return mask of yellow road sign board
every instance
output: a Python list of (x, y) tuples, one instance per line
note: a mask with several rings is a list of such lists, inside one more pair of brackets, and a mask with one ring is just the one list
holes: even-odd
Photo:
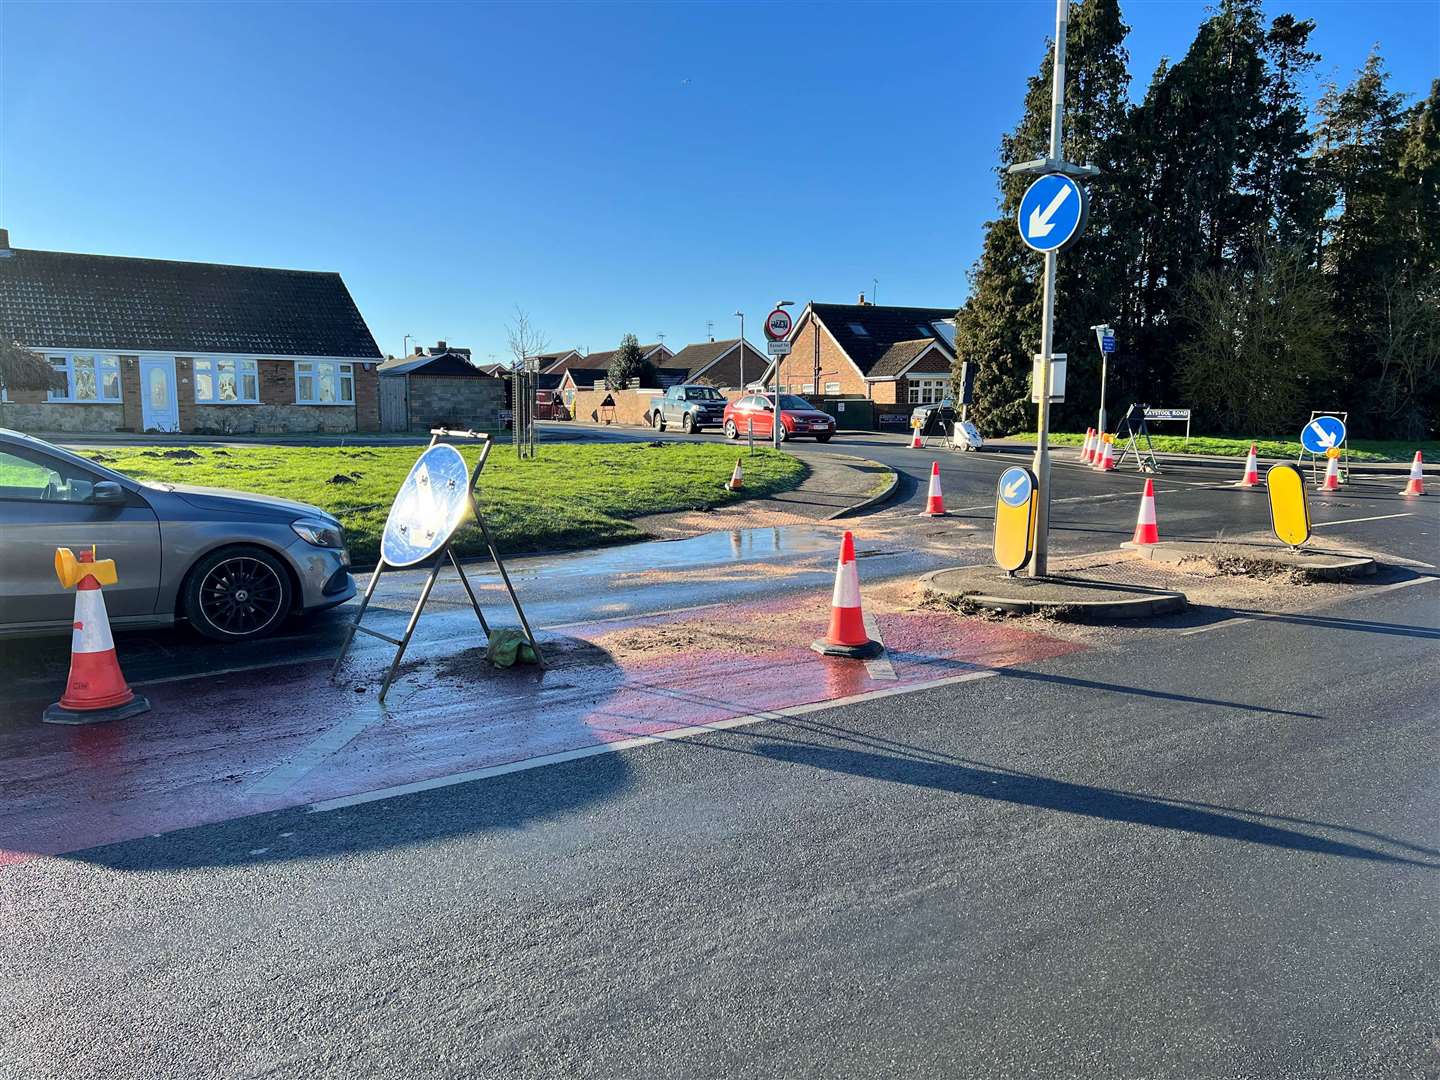
[(1000, 568), (1012, 573), (1028, 564), (1034, 549), (1036, 526), (1036, 500), (1038, 485), (1034, 474), (1027, 467), (1013, 466), (1004, 471), (997, 482), (993, 552), (995, 561)]
[(1270, 468), (1265, 476), (1273, 531), (1281, 541), (1293, 547), (1299, 547), (1308, 541), (1312, 532), (1304, 477), (1299, 468), (1291, 464), (1280, 464)]

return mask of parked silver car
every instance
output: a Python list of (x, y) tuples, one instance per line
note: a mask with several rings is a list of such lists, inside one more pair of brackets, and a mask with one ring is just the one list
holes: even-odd
[(75, 596), (58, 583), (53, 565), (57, 546), (80, 550), (96, 544), (100, 558), (114, 558), (119, 582), (105, 589), (106, 606), (114, 628), (167, 625), (183, 618), (209, 638), (233, 641), (258, 637), (277, 630), (289, 615), (343, 604), (356, 593), (341, 526), (332, 515), (304, 503), (220, 489), (143, 483), (46, 442), (14, 431), (0, 428), (0, 636), (70, 630)]

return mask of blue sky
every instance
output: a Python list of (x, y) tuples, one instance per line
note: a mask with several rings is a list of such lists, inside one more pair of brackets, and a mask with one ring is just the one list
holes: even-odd
[[(1025, 78), (1036, 68), (1055, 17), (1051, 0), (921, 5), (645, 5), (33, 4), (0, 4), (0, 222), (23, 247), (341, 271), (384, 352), (399, 352), (404, 334), (471, 345), (478, 359), (506, 355), (504, 326), (518, 303), (558, 347), (610, 348), (626, 330), (679, 345), (736, 332), (735, 309), (746, 310), (751, 338), (773, 299), (851, 301), (877, 277), (880, 302), (956, 305), (993, 205), (997, 139), (1016, 121)], [(1421, 95), (1440, 70), (1440, 1), (1295, 2), (1266, 8), (1316, 19), (1321, 81), (1347, 78), (1378, 43), (1399, 90)], [(1207, 6), (1199, 1), (1125, 2), (1137, 98), (1161, 56), (1183, 54)]]

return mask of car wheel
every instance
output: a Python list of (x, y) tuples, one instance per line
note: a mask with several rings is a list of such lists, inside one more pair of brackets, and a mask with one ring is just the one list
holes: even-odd
[(652, 414), (652, 425), (655, 430), (663, 432), (665, 429), (664, 419), (661, 413), (657, 411)]
[(693, 415), (687, 413), (682, 416), (682, 431), (687, 434), (693, 434), (695, 430)]
[(780, 442), (784, 442), (788, 440), (790, 436), (788, 431), (782, 422), (779, 427), (778, 439)]
[(825, 443), (831, 440), (832, 434), (822, 434), (814, 436), (818, 443)]
[(261, 548), (227, 548), (206, 556), (190, 571), (184, 590), (183, 611), (193, 627), (202, 635), (215, 640), (238, 641), (261, 637), (278, 629), (291, 609), (292, 589), (288, 573), (278, 558)]
[(738, 439), (739, 435), (738, 428), (733, 419), (725, 421), (723, 429), (726, 438), (732, 440)]

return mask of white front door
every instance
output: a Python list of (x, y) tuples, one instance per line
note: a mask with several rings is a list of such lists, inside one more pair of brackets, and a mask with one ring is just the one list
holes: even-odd
[(147, 431), (176, 432), (179, 428), (177, 386), (174, 358), (142, 358), (139, 362), (139, 368), (142, 408), (142, 427)]

